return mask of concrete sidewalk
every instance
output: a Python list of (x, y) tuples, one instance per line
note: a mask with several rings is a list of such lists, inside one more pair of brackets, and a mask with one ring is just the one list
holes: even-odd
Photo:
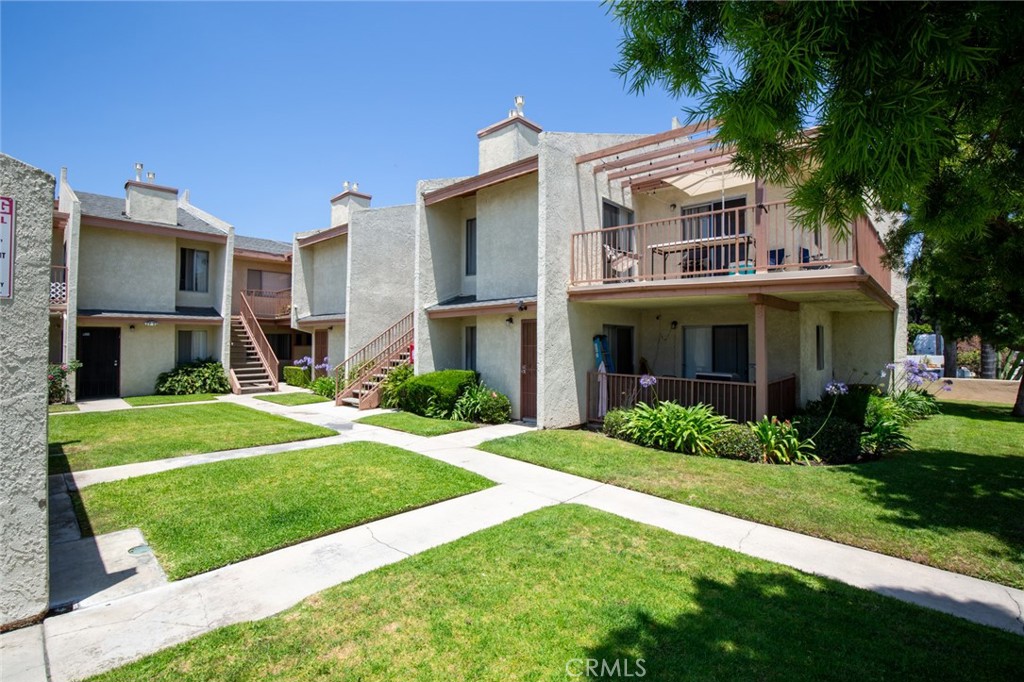
[[(42, 626), (43, 635), (10, 633), (0, 636), (5, 651), (15, 647), (28, 670), (37, 670), (40, 656), (19, 648), (45, 642), (52, 680), (72, 680), (101, 672), (224, 625), (272, 615), (321, 590), (420, 551), (437, 546), (548, 505), (570, 502), (583, 504), (676, 533), (1024, 636), (1024, 591), (689, 506), (474, 449), (484, 440), (529, 431), (529, 427), (507, 424), (427, 438), (355, 423), (349, 431), (327, 440), (346, 442), (368, 440), (395, 445), (479, 474), (498, 483), (497, 487), (313, 540), (191, 578), (48, 619)], [(288, 416), (313, 423), (338, 418), (333, 405), (307, 413), (290, 411)], [(103, 470), (75, 474), (95, 483)], [(172, 466), (169, 460), (146, 465)], [(310, 448), (309, 442), (291, 445)]]

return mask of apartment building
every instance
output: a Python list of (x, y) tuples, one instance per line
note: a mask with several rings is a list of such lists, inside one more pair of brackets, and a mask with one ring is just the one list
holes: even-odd
[[(882, 240), (889, 223), (884, 217), (860, 217), (841, 235), (823, 226), (813, 231), (797, 228), (785, 201), (786, 191), (734, 171), (730, 151), (718, 144), (707, 125), (679, 127), (653, 135), (608, 135), (546, 132), (519, 111), (478, 133), (479, 164), (476, 176), (419, 182), (416, 221), (416, 297), (415, 340), (418, 372), (459, 367), (477, 370), (488, 384), (511, 396), (514, 416), (551, 428), (600, 421), (607, 409), (631, 403), (646, 391), (685, 403), (704, 402), (741, 421), (769, 414), (784, 416), (819, 394), (828, 380), (870, 381), (905, 348), (905, 283), (881, 266)], [(641, 375), (657, 377), (656, 388), (640, 386)]]
[(71, 395), (80, 399), (151, 394), (159, 374), (183, 363), (210, 357), (223, 361), (235, 391), (274, 389), (277, 381), (276, 355), (269, 351), (268, 338), (274, 338), (277, 350), (289, 360), (296, 340), (288, 325), (290, 302), (282, 300), (290, 287), (290, 244), (235, 235), (233, 226), (197, 208), (175, 188), (156, 184), (152, 174), (143, 182), (140, 163), (136, 179), (126, 182), (124, 198), (74, 190), (62, 170), (57, 202), (59, 214), (67, 217), (56, 224), (52, 250), (49, 347), (52, 363), (76, 358), (84, 364), (75, 377)]

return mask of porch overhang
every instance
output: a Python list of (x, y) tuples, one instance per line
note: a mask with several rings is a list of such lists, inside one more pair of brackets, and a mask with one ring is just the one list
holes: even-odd
[(83, 309), (78, 311), (78, 325), (85, 325), (95, 323), (144, 324), (149, 321), (160, 323), (219, 326), (223, 324), (224, 318), (212, 308), (202, 308), (180, 307), (173, 312), (167, 311), (138, 311)]
[(845, 305), (859, 301), (870, 309), (896, 310), (897, 303), (874, 279), (857, 268), (848, 268), (848, 272), (767, 274), (701, 277), (683, 280), (669, 280), (658, 282), (627, 282), (573, 287), (569, 288), (568, 297), (571, 302), (649, 302), (663, 305), (666, 299), (685, 299), (694, 303), (711, 304), (757, 302), (753, 297), (767, 297), (792, 303), (841, 302)]
[(347, 223), (303, 234), (305, 236), (297, 236), (296, 241), (300, 248), (306, 247), (348, 234), (349, 225)]
[(536, 311), (537, 303), (537, 296), (521, 297), (478, 301), (469, 296), (466, 300), (452, 299), (446, 302), (429, 307), (425, 310), (429, 319), (438, 319), (509, 314)]
[(538, 156), (534, 155), (512, 163), (468, 178), (438, 189), (423, 193), (424, 205), (430, 206), (449, 199), (475, 195), (479, 190), (505, 182), (512, 179), (538, 172), (539, 166)]
[(346, 313), (324, 313), (326, 314), (310, 315), (296, 319), (297, 327), (301, 330), (311, 330), (335, 324), (343, 324), (346, 320)]
[(227, 244), (227, 234), (221, 235), (195, 231), (180, 227), (130, 221), (90, 215), (81, 215), (81, 224), (86, 226), (171, 237), (195, 241)]

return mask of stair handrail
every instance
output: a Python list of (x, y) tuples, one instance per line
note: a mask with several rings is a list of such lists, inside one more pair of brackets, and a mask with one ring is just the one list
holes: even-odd
[(268, 374), (270, 382), (275, 391), (278, 387), (278, 378), (279, 362), (270, 345), (268, 340), (259, 325), (245, 292), (241, 293), (239, 310), (241, 321), (254, 344), (261, 363)]
[(340, 395), (369, 376), (373, 370), (377, 369), (385, 355), (394, 355), (402, 345), (411, 343), (414, 312), (410, 312), (390, 327), (336, 366), (334, 372), (336, 383), (336, 397)]

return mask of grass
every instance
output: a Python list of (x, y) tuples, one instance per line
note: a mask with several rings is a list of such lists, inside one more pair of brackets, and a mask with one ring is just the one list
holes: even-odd
[(280, 443), (336, 435), (335, 431), (233, 404), (217, 403), (204, 405), (187, 405), (179, 407), (73, 414), (50, 422), (49, 433), (50, 473), (84, 470), (193, 454)]
[(217, 394), (206, 394), (172, 395), (162, 395), (134, 396), (122, 398), (133, 407), (198, 402), (217, 400)]
[(395, 412), (391, 413), (384, 413), (362, 418), (359, 423), (387, 428), (426, 437), (432, 437), (477, 428), (476, 424), (467, 422), (429, 418), (406, 412)]
[(48, 413), (53, 414), (73, 412), (79, 412), (79, 405), (71, 403), (73, 404), (50, 404), (48, 407)]
[(78, 506), (80, 519), (93, 535), (139, 526), (170, 579), (179, 579), (318, 536), (488, 487), (493, 484), (480, 476), (396, 447), (360, 442), (243, 459), (218, 462), (87, 487), (80, 491)]
[(746, 556), (580, 506), (564, 505), (543, 509), (369, 573), (321, 593), (272, 618), (225, 627), (98, 677), (105, 682), (148, 680), (540, 680), (583, 679), (577, 658), (619, 663), (618, 680), (627, 661), (634, 676), (652, 680), (779, 680), (942, 679), (978, 681), (1016, 679), (1024, 650), (1022, 638)]
[(326, 402), (330, 402), (329, 399), (317, 394), (301, 392), (291, 392), (273, 395), (261, 396), (257, 396), (256, 399), (280, 405), (289, 406), (295, 406)]
[(480, 446), (483, 450), (719, 512), (895, 556), (1024, 589), (1024, 422), (1010, 418), (1009, 407), (945, 402), (942, 414), (911, 426), (910, 432), (915, 450), (879, 461), (832, 467), (797, 467), (757, 465), (744, 462), (678, 455), (644, 448), (585, 431), (543, 431), (490, 441)]

